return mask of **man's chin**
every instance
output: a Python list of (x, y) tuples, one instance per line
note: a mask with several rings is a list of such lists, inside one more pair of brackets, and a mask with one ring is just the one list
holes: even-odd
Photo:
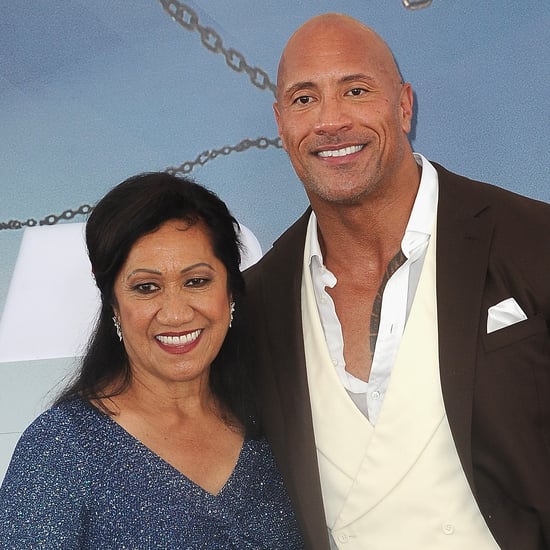
[(362, 204), (369, 195), (371, 195), (376, 186), (369, 186), (364, 182), (360, 185), (354, 184), (350, 182), (343, 182), (339, 184), (327, 186), (317, 185), (308, 185), (304, 184), (308, 197), (312, 205), (318, 201), (336, 205), (351, 206)]

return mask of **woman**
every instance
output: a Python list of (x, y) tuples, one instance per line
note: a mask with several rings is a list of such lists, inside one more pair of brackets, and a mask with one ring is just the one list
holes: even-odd
[(97, 204), (86, 226), (86, 240), (93, 273), (102, 298), (98, 325), (78, 375), (53, 406), (32, 423), (19, 441), (0, 492), (0, 548), (203, 549), (302, 549), (301, 537), (277, 468), (265, 440), (258, 436), (244, 373), (228, 330), (237, 314), (244, 284), (239, 268), (240, 253), (235, 221), (220, 198), (197, 184), (161, 172), (133, 177), (113, 189)]

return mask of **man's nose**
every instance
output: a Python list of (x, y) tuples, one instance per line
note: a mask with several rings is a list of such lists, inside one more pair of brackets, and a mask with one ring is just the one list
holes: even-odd
[(343, 130), (350, 129), (352, 125), (352, 121), (351, 116), (344, 102), (338, 98), (331, 97), (325, 98), (320, 102), (318, 110), (318, 118), (315, 127), (315, 132), (319, 134), (337, 134)]

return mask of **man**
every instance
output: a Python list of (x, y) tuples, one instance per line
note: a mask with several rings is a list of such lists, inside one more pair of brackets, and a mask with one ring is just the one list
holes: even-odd
[(276, 242), (272, 250), (247, 273), (247, 310), (250, 320), (248, 339), (257, 348), (254, 359), (262, 418), (292, 498), (309, 549), (506, 549), (523, 550), (550, 548), (550, 206), (453, 174), (412, 151), (408, 138), (413, 111), (412, 87), (402, 81), (390, 49), (376, 33), (350, 17), (327, 13), (309, 20), (289, 39), (279, 65), (275, 114), (283, 145), (304, 187), (312, 207)]

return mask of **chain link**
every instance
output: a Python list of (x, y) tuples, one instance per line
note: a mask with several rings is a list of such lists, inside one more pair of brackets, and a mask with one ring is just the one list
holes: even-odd
[(198, 16), (192, 8), (178, 0), (159, 0), (160, 4), (173, 20), (187, 30), (192, 32), (197, 31), (200, 35), (202, 44), (211, 52), (224, 55), (227, 65), (233, 70), (240, 73), (245, 71), (253, 85), (262, 90), (268, 89), (275, 95), (276, 86), (271, 81), (267, 73), (258, 67), (253, 67), (248, 64), (243, 54), (232, 48), (227, 49), (224, 47), (222, 38), (215, 30), (209, 27), (202, 26), (199, 22)]
[[(172, 175), (176, 175), (181, 174), (186, 175), (193, 171), (196, 166), (202, 166), (221, 155), (226, 156), (234, 152), (241, 153), (253, 147), (260, 149), (265, 149), (271, 146), (278, 148), (282, 148), (280, 138), (273, 138), (261, 137), (254, 140), (249, 139), (245, 139), (233, 146), (227, 145), (219, 149), (213, 149), (207, 150), (199, 154), (194, 160), (185, 162), (179, 166), (166, 168), (164, 171)], [(59, 215), (51, 214), (38, 221), (32, 218), (25, 221), (13, 220), (6, 222), (0, 222), (0, 230), (5, 230), (9, 229), (14, 230), (37, 226), (54, 225), (61, 221), (66, 221), (71, 220), (80, 215), (87, 215), (92, 211), (93, 207), (89, 205), (83, 205), (75, 210), (68, 209)]]
[(430, 6), (432, 2), (432, 0), (402, 0), (402, 3), (405, 8), (409, 10), (417, 10), (426, 8)]

